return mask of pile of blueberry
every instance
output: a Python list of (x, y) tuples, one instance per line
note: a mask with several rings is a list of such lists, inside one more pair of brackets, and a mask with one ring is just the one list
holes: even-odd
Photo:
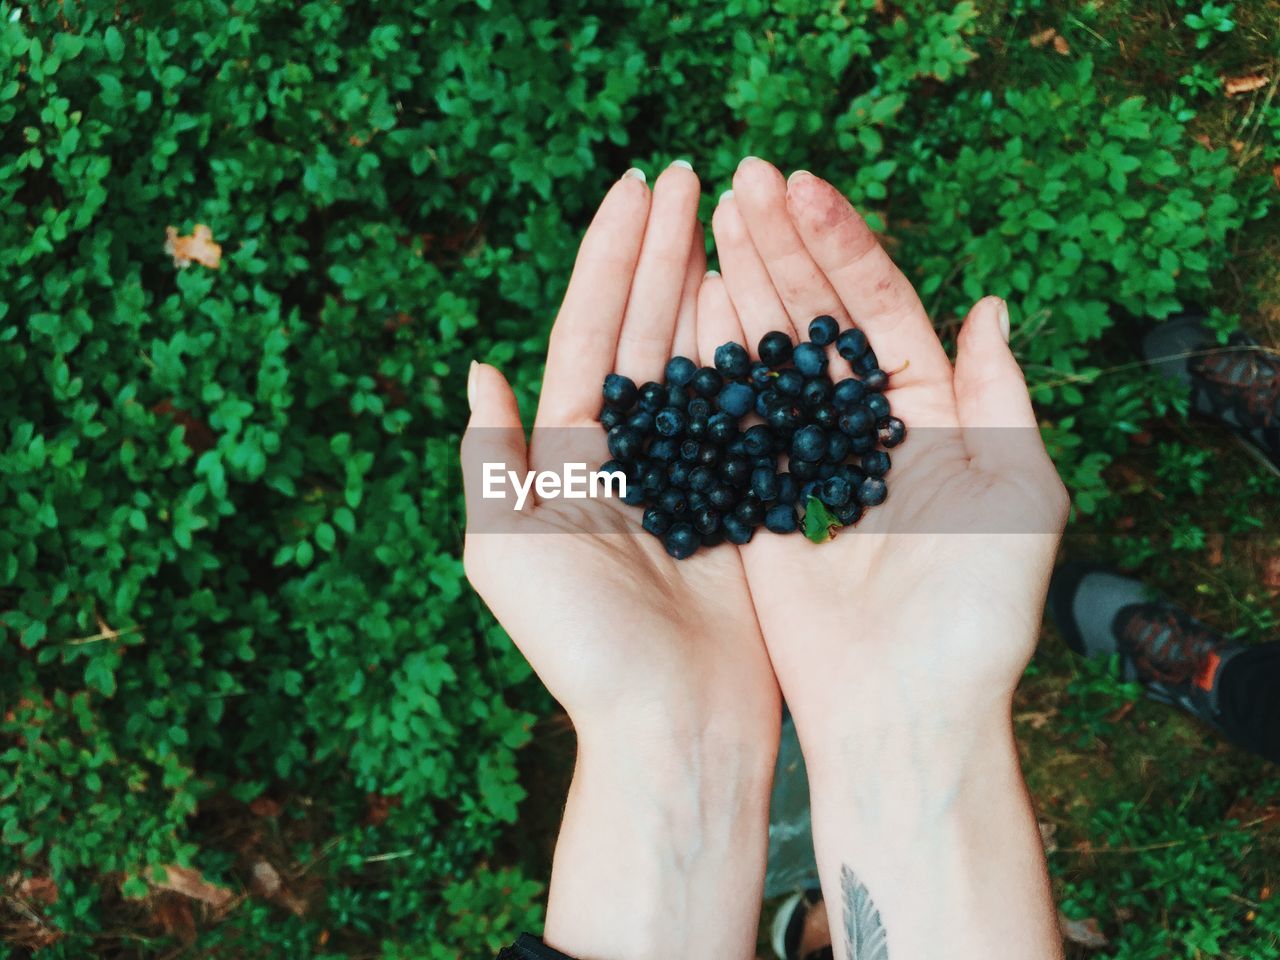
[[(794, 346), (786, 333), (770, 332), (761, 339), (754, 364), (742, 346), (728, 342), (714, 352), (714, 367), (700, 367), (686, 357), (674, 357), (665, 368), (665, 383), (648, 382), (638, 388), (632, 379), (613, 373), (605, 377), (601, 417), (612, 459), (601, 469), (624, 472), (627, 479), (626, 503), (644, 506), (643, 529), (662, 539), (669, 554), (679, 560), (689, 557), (701, 546), (748, 543), (759, 525), (774, 533), (793, 533), (801, 527), (801, 512), (820, 511), (837, 526), (857, 523), (865, 509), (885, 501), (890, 458), (885, 449), (901, 443), (906, 429), (883, 393), (889, 382), (863, 332), (855, 328), (840, 331), (834, 318), (823, 315), (809, 323), (809, 340)], [(828, 374), (828, 347), (832, 343), (856, 374), (835, 384)]]

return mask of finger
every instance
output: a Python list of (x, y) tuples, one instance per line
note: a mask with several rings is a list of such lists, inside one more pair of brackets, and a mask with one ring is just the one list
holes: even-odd
[(726, 288), (740, 322), (748, 350), (755, 356), (759, 341), (768, 331), (781, 330), (794, 339), (798, 334), (786, 308), (781, 301), (765, 266), (755, 248), (732, 191), (722, 195), (712, 218), (713, 233)]
[(639, 383), (649, 380), (660, 380), (663, 369), (670, 355), (696, 220), (700, 186), (696, 174), (686, 165), (677, 162), (662, 173), (655, 184), (650, 212), (617, 347), (616, 370)]
[[(476, 533), (510, 531), (515, 510), (515, 499), (506, 471), (513, 471), (522, 479), (528, 471), (527, 446), (516, 399), (504, 376), (495, 367), (473, 362), (468, 379), (468, 398), (471, 408), (471, 416), (461, 444), (461, 462), (466, 500), (468, 537)], [(531, 494), (518, 513), (527, 514), (533, 507)], [(499, 491), (501, 496), (488, 496)]]
[[(788, 210), (786, 181), (774, 166), (758, 158), (748, 157), (739, 164), (733, 180), (733, 196), (751, 240), (797, 333), (807, 338), (808, 323), (815, 317), (824, 314), (834, 317), (842, 330), (852, 325), (848, 313), (828, 279), (809, 253), (796, 229)], [(832, 348), (830, 352), (833, 379), (841, 379), (852, 372), (847, 363)]]
[(697, 308), (699, 293), (706, 270), (706, 256), (704, 231), (699, 223), (695, 227), (676, 324), (672, 355), (693, 358), (697, 358)]
[(723, 279), (716, 271), (709, 271), (701, 283), (697, 308), (697, 354), (700, 364), (707, 366), (713, 365), (715, 349), (728, 342), (744, 343), (744, 333)]
[(972, 461), (984, 470), (1005, 476), (1044, 473), (1047, 457), (1022, 372), (1008, 345), (1008, 307), (999, 297), (985, 297), (972, 308), (958, 336), (954, 386), (957, 407), (966, 447)]
[(940, 392), (950, 390), (951, 365), (911, 283), (895, 266), (861, 216), (837, 189), (806, 171), (796, 171), (788, 181), (787, 205), (802, 241), (839, 296), (854, 323), (864, 329), (885, 371), (897, 371), (893, 385), (898, 388), (923, 386)]
[(651, 200), (641, 170), (630, 170), (608, 191), (582, 241), (565, 297), (552, 330), (537, 418), (537, 426), (563, 426), (597, 419), (601, 405), (600, 385), (614, 366), (617, 342), (644, 234)]

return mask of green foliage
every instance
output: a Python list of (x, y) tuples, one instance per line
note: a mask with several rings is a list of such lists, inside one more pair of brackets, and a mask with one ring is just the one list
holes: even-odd
[[(1134, 376), (1105, 377), (1105, 336), (1124, 313), (1160, 316), (1211, 289), (1234, 233), (1269, 209), (1256, 180), (1187, 135), (1188, 109), (1121, 96), (1083, 54), (1008, 87), (987, 82), (1000, 48), (980, 33), (976, 6), (903, 0), (878, 13), (876, 0), (694, 3), (521, 0), (358, 0), (0, 3), (0, 382), (5, 428), (0, 440), (0, 876), (52, 877), (60, 898), (35, 908), (63, 936), (41, 955), (72, 958), (107, 949), (158, 956), (174, 944), (145, 918), (148, 867), (185, 863), (234, 890), (248, 885), (245, 856), (223, 825), (247, 820), (274, 861), (310, 878), (302, 917), (251, 897), (199, 932), (199, 949), (257, 956), (481, 956), (520, 927), (537, 927), (537, 890), (520, 871), (489, 866), (524, 797), (515, 757), (548, 704), (520, 658), (463, 582), (455, 457), (469, 359), (502, 365), (529, 412), (541, 369), (541, 349), (583, 225), (605, 187), (633, 162), (653, 172), (679, 155), (693, 159), (713, 196), (748, 152), (829, 176), (886, 229), (943, 328), (981, 294), (1006, 294), (1048, 435), (1083, 510), (1106, 509), (1106, 467), (1148, 417), (1177, 407)], [(223, 249), (221, 268), (177, 267), (165, 250), (166, 227), (186, 235), (205, 223)], [(1192, 35), (1222, 37), (1233, 8), (1208, 5), (1186, 17)], [(1268, 158), (1280, 157), (1280, 107), (1256, 119)], [(1191, 485), (1185, 450), (1170, 450), (1169, 482)], [(250, 813), (250, 802), (279, 797), (280, 816)], [(112, 930), (145, 929), (121, 948)]]

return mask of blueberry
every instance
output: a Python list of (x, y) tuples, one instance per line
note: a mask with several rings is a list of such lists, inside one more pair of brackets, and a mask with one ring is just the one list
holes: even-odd
[(824, 481), (836, 475), (837, 471), (837, 465), (826, 461), (818, 463), (816, 479)]
[(702, 464), (711, 465), (716, 463), (720, 458), (720, 450), (715, 444), (708, 442), (703, 444), (698, 454), (697, 461)]
[(701, 465), (691, 471), (688, 484), (689, 490), (708, 493), (716, 483), (715, 473), (709, 466)]
[(782, 534), (795, 532), (798, 528), (798, 520), (794, 506), (786, 503), (779, 503), (769, 508), (766, 512), (764, 518), (764, 525), (769, 531)]
[(688, 487), (690, 482), (690, 475), (693, 468), (689, 462), (685, 460), (679, 460), (669, 465), (668, 470), (668, 483), (672, 486), (682, 488)]
[(652, 442), (649, 447), (648, 455), (656, 460), (667, 461), (675, 460), (679, 455), (679, 445), (676, 439), (663, 437)]
[(637, 386), (632, 379), (615, 373), (610, 373), (605, 378), (603, 388), (603, 396), (606, 404), (625, 410), (634, 404), (638, 396)]
[(710, 534), (717, 530), (720, 525), (720, 514), (715, 510), (707, 507), (697, 511), (693, 514), (693, 526), (698, 533), (703, 535)]
[(730, 414), (721, 412), (713, 415), (708, 422), (707, 431), (707, 436), (713, 443), (724, 444), (731, 442), (738, 432), (737, 423), (737, 418)]
[(749, 385), (741, 383), (729, 383), (722, 390), (717, 399), (717, 406), (724, 412), (736, 418), (742, 418), (754, 407), (755, 393)]
[(890, 412), (890, 405), (888, 400), (883, 394), (873, 393), (866, 398), (865, 405), (877, 421), (882, 418), (889, 416)]
[(851, 364), (865, 353), (869, 347), (866, 335), (860, 329), (852, 328), (840, 333), (835, 341), (838, 354)]
[(679, 560), (688, 558), (696, 551), (701, 542), (699, 537), (692, 525), (686, 522), (673, 524), (663, 538), (664, 545), (669, 555)]
[(812, 410), (831, 399), (832, 393), (832, 385), (828, 379), (814, 379), (806, 382), (801, 395), (801, 405), (806, 409)]
[(708, 493), (708, 501), (711, 506), (721, 511), (731, 511), (736, 504), (738, 495), (731, 486), (726, 483), (716, 483)]
[(705, 397), (695, 397), (689, 400), (686, 409), (687, 414), (691, 417), (709, 418), (713, 412), (713, 408), (710, 400)]
[(839, 331), (836, 320), (828, 315), (820, 315), (811, 321), (808, 328), (809, 340), (814, 344), (825, 347), (835, 341)]
[(860, 486), (866, 476), (862, 469), (852, 464), (843, 464), (838, 468), (840, 474), (846, 478), (855, 489)]
[(647, 497), (654, 497), (666, 488), (667, 484), (666, 470), (661, 463), (650, 462), (641, 470), (640, 477), (641, 485)]
[(607, 435), (607, 445), (611, 456), (616, 459), (624, 461), (631, 461), (636, 459), (642, 451), (642, 438), (639, 432), (629, 425), (624, 424), (612, 428)]
[(839, 416), (838, 421), (838, 426), (841, 431), (851, 437), (869, 433), (875, 426), (875, 417), (866, 406), (857, 406)]
[(709, 508), (710, 504), (709, 498), (703, 493), (692, 491), (686, 496), (688, 509), (691, 514)]
[(877, 438), (875, 434), (868, 432), (850, 437), (850, 453), (856, 455), (862, 455), (874, 449), (877, 442)]
[(660, 536), (668, 530), (671, 524), (671, 517), (657, 507), (649, 507), (643, 512), (642, 525), (644, 530), (656, 536)]
[(887, 416), (878, 422), (878, 440), (887, 448), (892, 448), (901, 443), (905, 435), (905, 424), (898, 417)]
[(769, 411), (780, 402), (780, 396), (774, 389), (770, 388), (756, 392), (754, 407), (756, 414), (762, 417), (766, 417)]
[(761, 361), (756, 361), (751, 365), (749, 379), (753, 387), (761, 391), (771, 385), (774, 376), (769, 365)]
[(809, 479), (801, 488), (799, 494), (799, 505), (807, 509), (810, 498), (818, 497), (822, 482), (816, 479)]
[(874, 351), (868, 348), (868, 350), (855, 360), (851, 362), (854, 371), (860, 375), (864, 375), (875, 369), (879, 368), (878, 360)]
[(625, 421), (626, 415), (624, 411), (617, 407), (607, 405), (602, 408), (600, 415), (600, 422), (603, 427), (607, 431)]
[(779, 372), (775, 379), (774, 386), (778, 393), (790, 397), (798, 397), (803, 390), (805, 379), (803, 374), (798, 370), (789, 368)]
[(685, 387), (672, 384), (668, 384), (663, 387), (664, 395), (664, 406), (676, 408), (682, 410), (686, 409), (689, 401), (688, 393)]
[(649, 381), (640, 387), (639, 394), (639, 404), (641, 408), (655, 414), (665, 403), (666, 395), (664, 387), (653, 381)]
[(797, 430), (792, 439), (790, 449), (791, 457), (802, 460), (815, 461), (819, 460), (824, 456), (826, 449), (826, 442), (824, 434), (821, 428), (815, 425), (808, 425)]
[(774, 368), (780, 367), (791, 359), (793, 349), (790, 337), (785, 333), (778, 331), (771, 331), (762, 337), (758, 346), (758, 351), (761, 361)]
[(626, 424), (643, 436), (653, 432), (654, 424), (654, 414), (651, 412), (642, 408), (637, 410), (627, 419)]
[(891, 466), (891, 460), (889, 454), (883, 451), (875, 450), (863, 456), (861, 462), (862, 469), (868, 477), (883, 477), (889, 470)]
[(703, 437), (706, 433), (708, 426), (708, 417), (704, 416), (696, 416), (690, 415), (685, 430), (686, 436), (692, 438), (697, 439)]
[(868, 390), (878, 392), (882, 391), (888, 386), (888, 375), (883, 370), (876, 368), (863, 375), (863, 382)]
[(761, 501), (768, 502), (777, 499), (779, 491), (779, 483), (777, 475), (770, 466), (759, 466), (752, 471), (749, 488), (752, 494)]
[(847, 526), (855, 524), (861, 517), (863, 512), (863, 506), (855, 499), (850, 499), (849, 501), (833, 510), (834, 515), (842, 524)]
[(643, 503), (644, 499), (644, 491), (638, 477), (628, 470), (626, 475), (627, 479), (626, 493), (620, 498), (622, 502), (628, 505), (639, 505)]
[(831, 403), (824, 403), (812, 410), (810, 416), (813, 423), (825, 430), (833, 430), (837, 428), (840, 415)]
[(656, 501), (656, 505), (669, 515), (676, 516), (685, 513), (687, 506), (685, 492), (673, 487), (668, 487), (659, 494)]
[(718, 371), (710, 367), (703, 367), (698, 370), (690, 384), (695, 393), (704, 398), (712, 398), (718, 394), (723, 385), (723, 378)]
[(860, 503), (867, 506), (873, 506), (884, 502), (887, 495), (887, 486), (884, 480), (876, 477), (867, 477), (858, 488), (857, 498)]
[(798, 411), (790, 405), (776, 407), (768, 412), (766, 419), (767, 425), (778, 435), (784, 437), (789, 436), (800, 427), (801, 421)]
[(696, 460), (700, 451), (701, 446), (698, 440), (690, 438), (686, 438), (681, 441), (679, 447), (679, 454), (682, 459), (689, 460)]
[(736, 516), (731, 515), (723, 518), (722, 525), (726, 538), (732, 543), (743, 546), (751, 541), (754, 531), (754, 527), (742, 521)]
[(722, 462), (719, 469), (719, 475), (721, 479), (735, 486), (742, 486), (748, 483), (751, 478), (752, 469), (748, 460), (742, 457), (730, 457)]
[(751, 456), (762, 456), (772, 454), (773, 450), (773, 434), (769, 427), (763, 424), (757, 424), (748, 428), (743, 435), (744, 451)]
[(867, 392), (867, 387), (862, 381), (852, 378), (847, 378), (838, 382), (835, 386), (832, 393), (832, 401), (836, 408), (843, 412), (851, 409), (863, 400)]
[(841, 463), (848, 457), (850, 450), (849, 436), (839, 431), (833, 431), (827, 434), (827, 451), (824, 459), (830, 463)]
[(683, 387), (690, 383), (697, 371), (697, 365), (691, 360), (685, 357), (677, 356), (668, 361), (665, 370), (665, 379), (668, 384)]
[(762, 522), (764, 514), (764, 508), (760, 501), (753, 497), (749, 496), (739, 502), (733, 512), (733, 516), (745, 523), (756, 526)]
[(829, 507), (836, 507), (848, 502), (854, 491), (850, 484), (843, 476), (834, 475), (824, 481), (819, 493), (820, 500)]
[(659, 411), (654, 418), (654, 427), (659, 435), (669, 438), (683, 433), (687, 425), (688, 420), (684, 411), (671, 407), (666, 407)]
[(745, 458), (747, 455), (745, 441), (741, 434), (736, 434), (733, 438), (724, 448), (724, 452), (726, 456), (739, 457)]
[(796, 369), (805, 377), (810, 378), (820, 376), (825, 372), (827, 365), (827, 355), (824, 348), (813, 343), (802, 343), (795, 347), (793, 354), (793, 361)]
[(717, 546), (721, 544), (725, 541), (725, 535), (722, 527), (718, 526), (716, 530), (708, 534), (703, 534), (700, 539), (702, 546), (707, 547)]
[(739, 344), (730, 342), (717, 347), (714, 354), (714, 360), (715, 368), (726, 377), (735, 378), (745, 377), (748, 373), (750, 368), (750, 361), (746, 349)]
[(789, 463), (790, 472), (798, 481), (809, 481), (817, 477), (820, 464), (814, 461), (792, 458)]
[(785, 472), (778, 475), (778, 488), (777, 499), (780, 503), (794, 505), (799, 495), (799, 485), (795, 477), (790, 472)]

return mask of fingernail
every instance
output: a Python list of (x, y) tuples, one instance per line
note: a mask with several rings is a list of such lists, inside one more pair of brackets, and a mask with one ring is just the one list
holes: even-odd
[(678, 167), (688, 170), (692, 170), (692, 166), (690, 162), (682, 159), (672, 161), (671, 166)]
[(788, 178), (788, 182), (789, 184), (805, 177), (813, 177), (812, 173), (806, 170), (796, 170), (791, 173)]
[(625, 172), (623, 176), (626, 177), (631, 177), (643, 183), (647, 183), (645, 174), (640, 168), (632, 167)]
[(707, 277), (719, 277), (720, 275), (719, 271), (712, 269), (708, 269), (704, 276)]
[(479, 364), (472, 359), (469, 369), (467, 385), (467, 395), (469, 408), (474, 410), (476, 395), (476, 380)]
[(719, 197), (719, 202), (722, 203), (733, 198), (733, 189), (725, 190)]
[(759, 160), (759, 158), (754, 156), (749, 155), (741, 159), (738, 167), (740, 168), (750, 162)]
[(998, 323), (1000, 331), (1005, 341), (1008, 342), (1010, 338), (1011, 327), (1008, 306), (1004, 299), (999, 299), (997, 310)]

